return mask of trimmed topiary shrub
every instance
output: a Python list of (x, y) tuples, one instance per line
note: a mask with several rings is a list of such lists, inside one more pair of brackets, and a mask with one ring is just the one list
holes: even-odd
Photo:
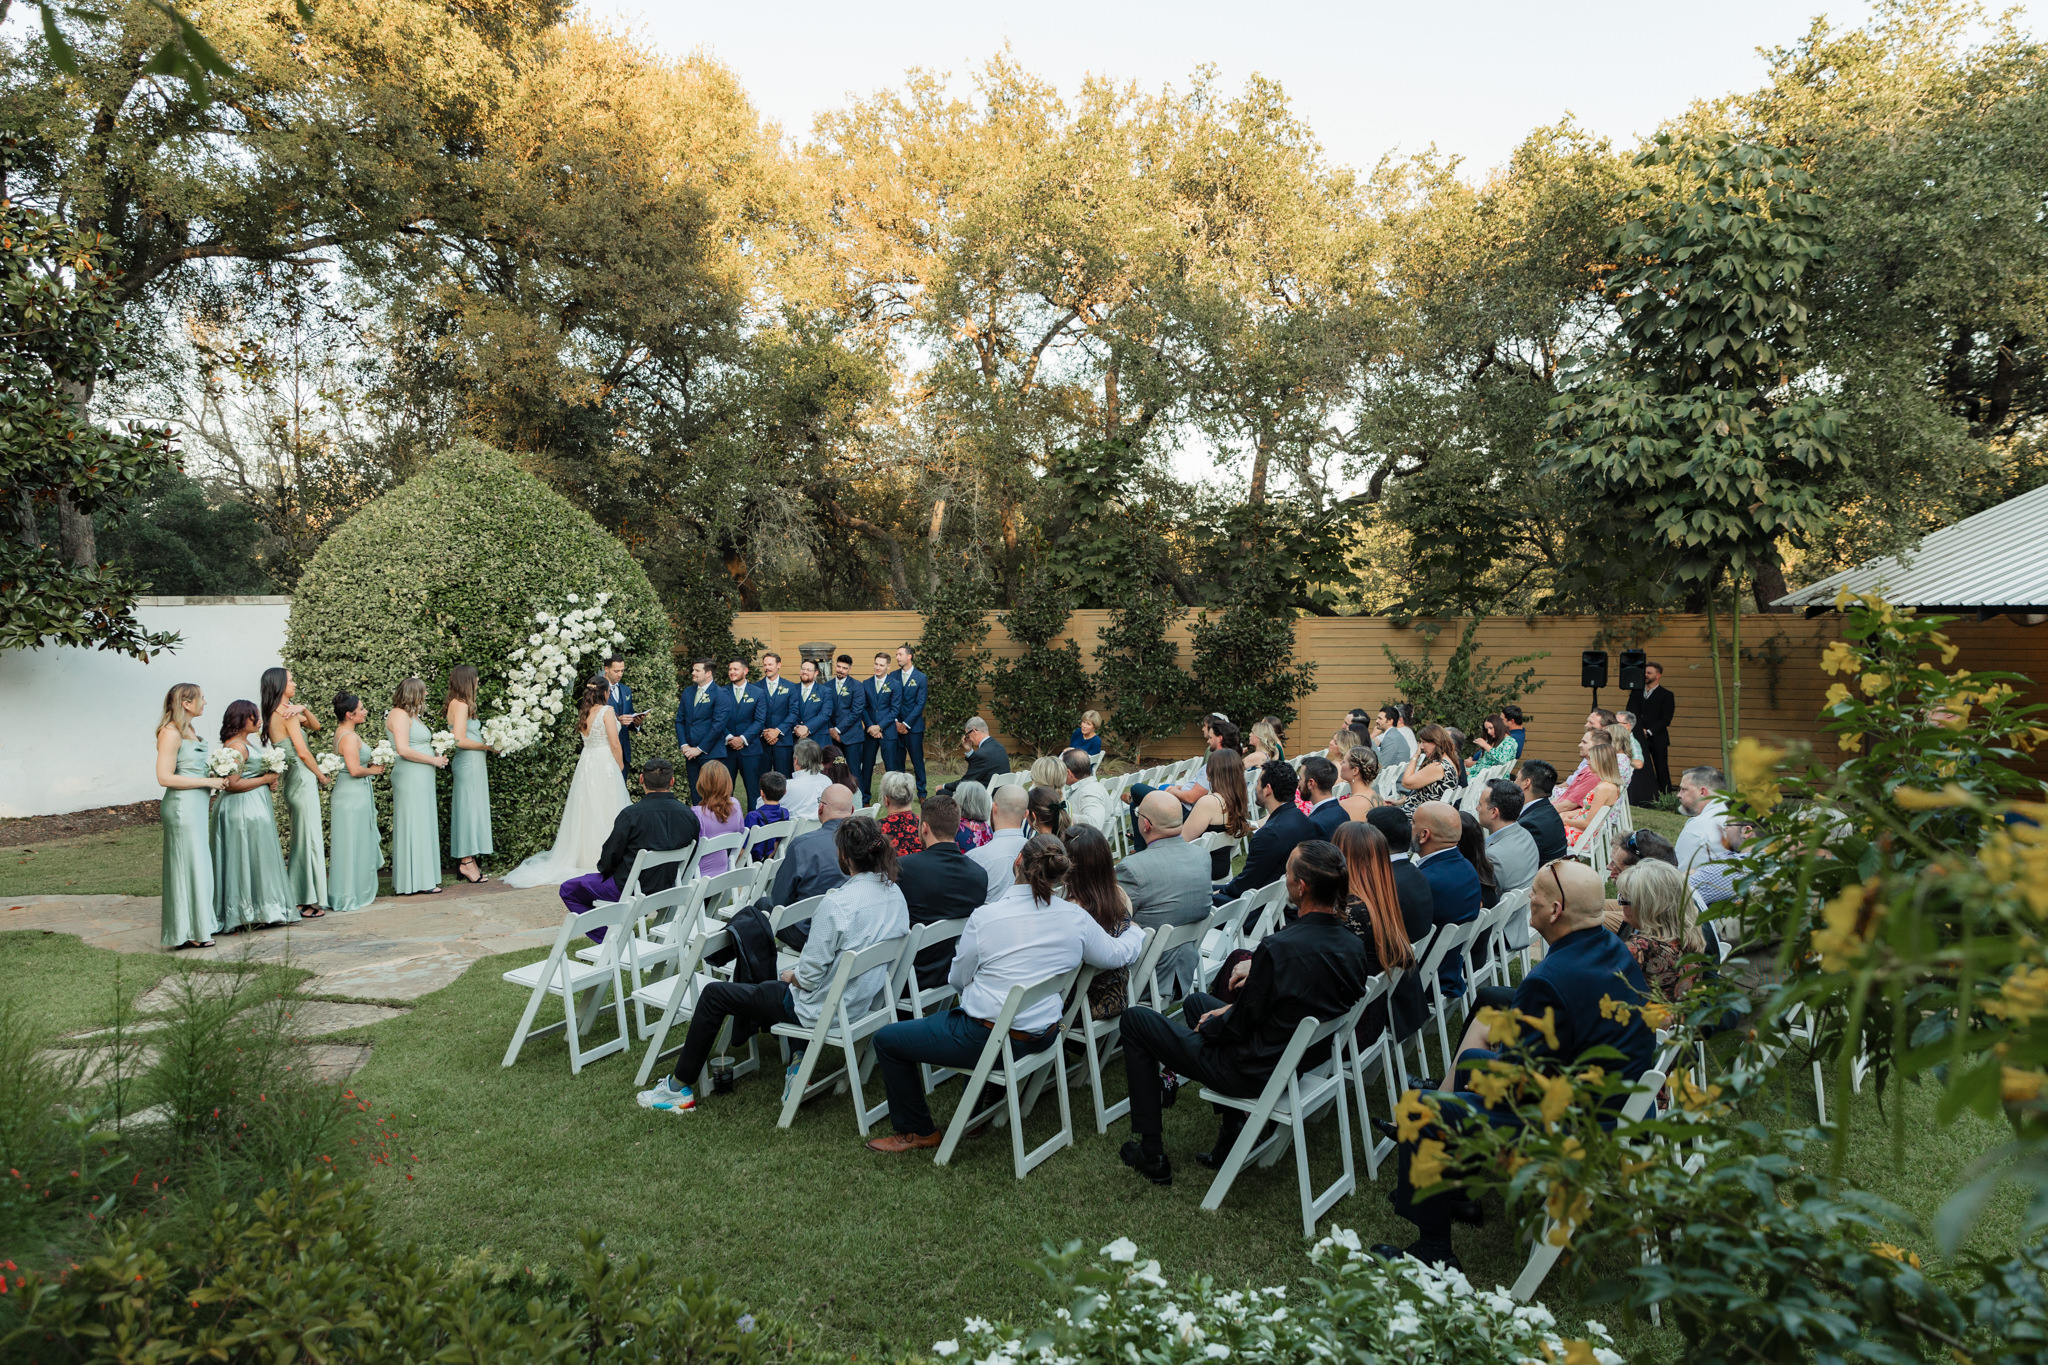
[[(297, 584), (287, 635), (286, 662), (298, 681), (301, 698), (331, 723), (330, 700), (340, 688), (362, 694), (371, 713), (363, 733), (381, 738), (382, 717), (396, 683), (415, 672), (429, 683), (431, 724), (439, 728), (448, 670), (466, 662), (480, 671), (479, 718), (487, 719), (504, 708), (510, 652), (525, 645), (537, 612), (566, 613), (571, 593), (589, 605), (599, 592), (610, 592), (609, 613), (627, 639), (622, 647), (637, 708), (650, 716), (633, 741), (635, 766), (657, 755), (676, 758), (671, 722), (678, 698), (670, 623), (643, 570), (621, 543), (499, 451), (465, 440), (433, 460), (415, 477), (363, 507), (324, 543)], [(537, 744), (491, 763), (494, 863), (502, 868), (551, 844), (581, 743), (569, 688), (562, 688), (563, 710), (550, 718)], [(580, 662), (580, 678), (601, 667), (601, 655)], [(445, 810), (450, 788), (445, 773), (439, 785)], [(388, 820), (388, 789), (378, 783)]]

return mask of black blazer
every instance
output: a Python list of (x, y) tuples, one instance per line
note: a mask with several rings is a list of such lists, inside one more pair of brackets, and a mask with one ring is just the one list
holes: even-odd
[(1267, 886), (1284, 876), (1288, 859), (1299, 844), (1324, 837), (1304, 813), (1290, 801), (1281, 805), (1251, 837), (1243, 869), (1214, 897), (1216, 904), (1223, 904), (1247, 892)]
[[(1404, 856), (1391, 862), (1402, 920), (1419, 965), (1426, 942), (1434, 928), (1434, 903), (1432, 889), (1420, 868)], [(1428, 1015), (1423, 978), (1418, 970), (1406, 971), (1392, 994), (1392, 1014), (1397, 1039), (1407, 1039), (1424, 1023)], [(1376, 1001), (1362, 1021), (1362, 1025), (1373, 1023), (1376, 1014), (1383, 1022), (1386, 1016)], [(1363, 1041), (1369, 1043), (1376, 1032), (1361, 1034)]]
[(1641, 687), (1630, 688), (1626, 709), (1634, 713), (1637, 719), (1635, 732), (1639, 742), (1647, 748), (1663, 748), (1668, 746), (1669, 738), (1668, 730), (1675, 713), (1675, 698), (1669, 689), (1660, 685), (1654, 694), (1646, 698)]
[[(1371, 972), (1366, 952), (1343, 919), (1319, 913), (1307, 914), (1262, 940), (1253, 951), (1248, 975), (1234, 1003), (1199, 1029), (1206, 1043), (1201, 1056), (1212, 1080), (1224, 1093), (1255, 1097), (1268, 1081), (1298, 1022), (1310, 1014), (1325, 1022), (1349, 1009), (1364, 995)], [(1328, 1056), (1328, 1043), (1312, 1048), (1301, 1064), (1312, 1067)]]
[(960, 779), (940, 789), (950, 795), (961, 782), (978, 782), (986, 788), (994, 777), (1010, 772), (1010, 759), (1005, 748), (991, 736), (985, 740), (967, 759), (965, 771)]
[(1526, 803), (1517, 821), (1534, 837), (1540, 860), (1546, 863), (1568, 856), (1568, 844), (1561, 817), (1550, 800), (1539, 798)]
[[(897, 884), (905, 898), (912, 925), (922, 925), (949, 919), (965, 919), (987, 901), (987, 874), (983, 868), (960, 851), (956, 845), (947, 841), (901, 859)], [(918, 955), (915, 966), (920, 989), (930, 989), (944, 982), (949, 972), (957, 939), (925, 948)]]
[[(691, 847), (700, 837), (700, 825), (692, 811), (671, 792), (646, 793), (639, 801), (619, 812), (599, 857), (598, 872), (623, 892), (623, 880), (629, 875), (636, 856), (641, 851), (668, 852)], [(647, 894), (672, 889), (680, 863), (670, 863), (649, 870), (642, 878), (640, 890)]]

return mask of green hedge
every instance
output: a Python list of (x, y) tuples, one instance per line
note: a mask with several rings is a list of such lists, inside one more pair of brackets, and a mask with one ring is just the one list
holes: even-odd
[[(383, 714), (396, 683), (415, 672), (428, 681), (432, 725), (438, 726), (448, 670), (467, 662), (480, 672), (479, 712), (486, 718), (501, 709), (509, 652), (526, 642), (535, 611), (564, 612), (571, 592), (588, 605), (601, 590), (612, 594), (608, 609), (624, 634), (629, 683), (649, 722), (635, 739), (635, 765), (657, 755), (676, 758), (671, 723), (678, 693), (672, 654), (673, 629), (647, 577), (623, 544), (501, 452), (465, 440), (432, 460), (415, 478), (366, 505), (324, 543), (296, 586), (285, 651), (303, 700), (331, 723), (330, 698), (343, 688), (362, 694), (371, 712), (364, 733), (381, 737)], [(536, 746), (491, 764), (495, 863), (503, 867), (550, 845), (581, 744), (573, 708), (567, 704), (552, 729)], [(445, 810), (450, 787), (445, 774), (439, 785)], [(379, 782), (380, 799), (388, 813), (388, 787)]]

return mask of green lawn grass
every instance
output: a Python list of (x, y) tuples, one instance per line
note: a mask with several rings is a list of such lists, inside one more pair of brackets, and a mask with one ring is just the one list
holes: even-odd
[(116, 992), (129, 1003), (179, 967), (179, 960), (169, 955), (128, 954), (88, 946), (70, 934), (28, 930), (0, 933), (0, 998), (37, 1032), (53, 1035), (108, 1023), (116, 1012)]
[(35, 895), (96, 894), (155, 896), (161, 892), (162, 827), (151, 824), (125, 827), (102, 834), (40, 842), (26, 846), (0, 848), (0, 897)]

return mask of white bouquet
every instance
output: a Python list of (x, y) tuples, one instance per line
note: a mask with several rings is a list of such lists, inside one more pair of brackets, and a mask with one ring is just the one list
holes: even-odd
[(537, 721), (524, 713), (497, 715), (484, 722), (482, 728), (482, 739), (501, 757), (523, 750), (538, 739), (541, 730)]
[(333, 752), (324, 752), (317, 756), (316, 764), (323, 774), (331, 778), (336, 777), (346, 769), (346, 762), (342, 756)]
[(398, 755), (390, 739), (376, 741), (370, 752), (371, 765), (388, 767), (397, 761)]
[(272, 774), (282, 774), (286, 771), (289, 757), (287, 751), (281, 746), (267, 747), (262, 751), (261, 766), (264, 772)]
[(239, 775), (242, 769), (244, 758), (240, 751), (230, 746), (222, 746), (212, 750), (208, 757), (208, 772), (214, 777), (233, 778)]
[(446, 757), (456, 746), (456, 738), (452, 731), (445, 729), (434, 731), (431, 737), (431, 747), (436, 755)]

